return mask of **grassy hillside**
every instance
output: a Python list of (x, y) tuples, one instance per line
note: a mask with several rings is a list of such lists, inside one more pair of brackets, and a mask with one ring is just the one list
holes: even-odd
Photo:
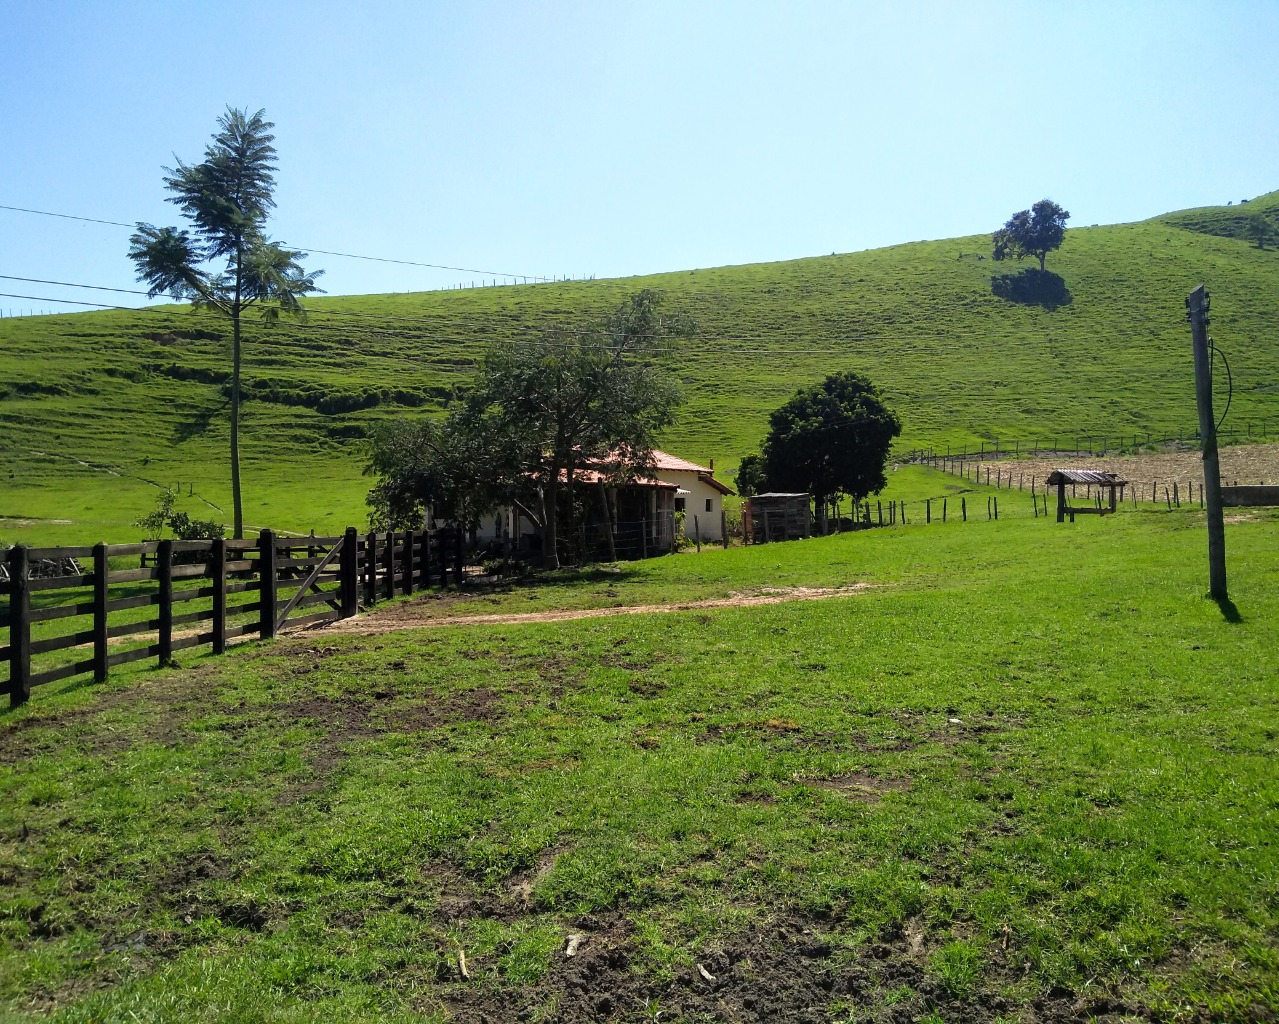
[[(363, 519), (359, 439), (378, 418), (430, 414), (463, 386), (486, 344), (525, 344), (543, 326), (586, 326), (631, 291), (653, 286), (700, 319), (703, 335), (670, 356), (689, 403), (665, 444), (680, 454), (728, 467), (760, 441), (768, 412), (798, 388), (837, 368), (861, 369), (882, 385), (905, 422), (901, 447), (968, 445), (980, 440), (1195, 430), (1184, 295), (1202, 280), (1213, 292), (1213, 334), (1229, 356), (1236, 381), (1231, 423), (1279, 422), (1279, 255), (1227, 235), (1235, 207), (1171, 215), (1136, 224), (1072, 229), (1048, 268), (1061, 277), (1045, 304), (1017, 302), (993, 293), (992, 276), (1017, 275), (1026, 265), (991, 263), (986, 236), (909, 244), (862, 253), (608, 281), (558, 283), (448, 292), (321, 298), (306, 324), (253, 325), (246, 346), (245, 474), (247, 519), (254, 525), (326, 530)], [(225, 327), (219, 320), (175, 309), (0, 320), (0, 518), (0, 538), (131, 539), (130, 522), (149, 507), (157, 484), (181, 482), (193, 513), (228, 507)], [(1278, 192), (1242, 208), (1250, 212), (1279, 204)]]

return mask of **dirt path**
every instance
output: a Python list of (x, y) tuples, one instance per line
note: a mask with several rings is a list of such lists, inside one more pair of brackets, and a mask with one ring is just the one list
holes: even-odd
[(403, 629), (471, 625), (500, 625), (565, 621), (616, 616), (772, 605), (785, 602), (821, 600), (851, 595), (869, 589), (870, 584), (859, 583), (837, 588), (780, 588), (697, 601), (596, 608), (551, 610), (537, 612), (484, 614), (465, 616), (423, 616), (416, 604), (402, 604), (390, 609), (340, 621), (325, 627), (323, 631), (360, 635), (375, 635)]

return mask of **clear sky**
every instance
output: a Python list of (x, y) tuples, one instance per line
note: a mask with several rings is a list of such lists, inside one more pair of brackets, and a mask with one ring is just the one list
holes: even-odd
[[(423, 290), (508, 275), (602, 277), (802, 257), (989, 231), (1045, 195), (1072, 211), (1072, 226), (1137, 220), (1170, 210), (1241, 199), (1279, 188), (1279, 3), (818, 2), (551, 0), (532, 2), (240, 2), (236, 0), (5, 0), (0, 5), (0, 204), (126, 222), (179, 223), (160, 180), (175, 155), (196, 162), (227, 105), (266, 110), (276, 129), (280, 168), (272, 235), (296, 246), (471, 268), (448, 271), (314, 255), (331, 294)], [(135, 288), (126, 254), (128, 229), (0, 210), (0, 274)], [(0, 280), (0, 291), (116, 301), (113, 296)], [(0, 308), (55, 307), (45, 302), (0, 297)]]

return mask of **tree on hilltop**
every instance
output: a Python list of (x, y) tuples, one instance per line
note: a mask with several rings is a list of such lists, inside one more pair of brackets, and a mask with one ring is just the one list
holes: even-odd
[(1065, 222), (1070, 218), (1070, 213), (1051, 200), (1046, 198), (1035, 203), (1031, 209), (1016, 212), (1001, 229), (993, 233), (993, 259), (999, 261), (1011, 256), (1020, 260), (1028, 255), (1038, 258), (1041, 272), (1045, 271), (1046, 255), (1062, 246), (1066, 229)]
[(1246, 220), (1243, 231), (1244, 237), (1254, 242), (1259, 249), (1265, 250), (1267, 243), (1273, 243), (1275, 238), (1275, 228), (1271, 221), (1262, 213), (1253, 213)]
[(851, 371), (832, 374), (816, 386), (802, 389), (789, 401), (771, 414), (769, 431), (761, 451), (767, 488), (813, 494), (823, 522), (825, 505), (838, 494), (847, 495), (856, 503), (887, 486), (885, 469), (892, 440), (901, 434), (900, 419), (885, 405), (877, 388), (865, 377)]
[(243, 312), (256, 305), (266, 321), (276, 320), (281, 312), (302, 316), (301, 297), (319, 290), (314, 281), (323, 271), (306, 272), (300, 263), (307, 256), (270, 240), (263, 231), (270, 210), (275, 206), (273, 195), (276, 152), (264, 109), (251, 116), (230, 106), (217, 122), (220, 129), (206, 148), (203, 162), (191, 166), (178, 159), (176, 168), (165, 168), (164, 186), (191, 226), (190, 230), (139, 223), (130, 240), (129, 256), (134, 262), (138, 279), (150, 285), (148, 295), (178, 298), (227, 317), (232, 323), (231, 432), (230, 450), (235, 538), (244, 536), (239, 451), (241, 324)]

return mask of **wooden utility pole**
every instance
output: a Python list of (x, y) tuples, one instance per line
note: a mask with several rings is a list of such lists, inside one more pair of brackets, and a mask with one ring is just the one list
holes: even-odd
[(1219, 602), (1228, 601), (1224, 528), (1220, 477), (1212, 394), (1212, 367), (1207, 330), (1208, 325), (1209, 297), (1204, 286), (1200, 285), (1191, 292), (1186, 301), (1191, 329), (1200, 435), (1204, 470), (1203, 493), (1206, 503), (1210, 589), (1210, 597)]

